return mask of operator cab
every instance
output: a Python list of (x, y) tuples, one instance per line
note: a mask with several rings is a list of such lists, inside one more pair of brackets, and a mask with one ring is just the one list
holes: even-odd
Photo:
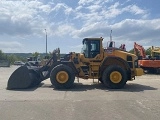
[(93, 58), (97, 55), (100, 54), (100, 49), (101, 45), (100, 40), (102, 40), (102, 38), (86, 38), (82, 40), (84, 41), (83, 42), (82, 53), (84, 54), (85, 58)]

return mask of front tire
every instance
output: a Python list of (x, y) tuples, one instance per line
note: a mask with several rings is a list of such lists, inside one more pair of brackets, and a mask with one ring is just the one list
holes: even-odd
[(97, 79), (100, 81), (103, 85), (102, 77), (101, 77)]
[(50, 76), (50, 80), (53, 86), (57, 89), (65, 89), (70, 88), (73, 84), (75, 79), (75, 75), (72, 69), (68, 66), (61, 64), (56, 66), (52, 69)]
[(115, 89), (119, 89), (124, 87), (127, 81), (127, 75), (125, 69), (117, 65), (110, 65), (112, 66), (108, 66), (104, 71), (102, 76), (102, 80), (105, 86), (109, 87), (107, 88)]

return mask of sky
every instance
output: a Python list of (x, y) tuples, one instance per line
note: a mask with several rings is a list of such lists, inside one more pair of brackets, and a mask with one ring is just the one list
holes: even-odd
[(118, 47), (122, 44), (126, 44), (126, 48), (129, 52), (129, 50), (133, 49), (134, 41), (141, 45), (146, 49), (152, 46), (160, 46), (160, 0), (0, 0), (0, 49), (5, 53), (35, 53), (33, 52), (46, 53), (46, 34), (47, 36), (47, 52), (51, 52), (55, 49), (59, 47), (61, 52), (62, 53), (77, 52), (81, 52), (82, 44), (82, 39), (89, 37), (103, 37), (103, 47), (107, 47), (107, 42), (110, 41), (110, 34), (112, 29), (112, 39), (115, 43), (115, 46)]

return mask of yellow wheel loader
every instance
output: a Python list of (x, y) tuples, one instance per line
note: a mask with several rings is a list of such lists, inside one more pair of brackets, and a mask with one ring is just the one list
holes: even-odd
[(64, 59), (58, 60), (56, 54), (53, 54), (53, 56), (45, 65), (41, 67), (31, 66), (24, 66), (20, 67), (16, 70), (13, 72), (8, 81), (8, 84), (7, 89), (21, 89), (33, 87), (41, 83), (41, 81), (45, 80), (49, 78), (51, 82), (56, 89), (64, 89), (72, 87), (74, 83), (75, 77), (86, 79), (97, 79), (107, 87), (113, 89), (118, 89), (123, 88), (128, 80), (132, 80), (135, 79), (135, 76), (139, 76), (143, 75), (143, 69), (139, 68), (138, 67), (138, 61), (137, 56), (128, 52), (123, 49), (117, 48), (115, 46), (115, 42), (111, 41), (110, 40), (107, 46), (109, 46), (107, 48), (103, 48), (102, 44), (103, 38), (85, 38), (82, 43), (83, 43), (82, 53), (78, 53), (72, 52), (66, 55)]

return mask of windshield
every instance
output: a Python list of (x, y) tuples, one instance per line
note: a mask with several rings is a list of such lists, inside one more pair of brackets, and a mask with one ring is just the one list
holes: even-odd
[(88, 58), (93, 58), (98, 54), (100, 53), (100, 41), (98, 40), (84, 40), (83, 42), (83, 46), (81, 51), (82, 55), (83, 53), (85, 57)]
[(88, 42), (86, 41), (84, 41), (83, 46), (81, 51), (82, 55), (83, 53), (85, 57), (88, 57)]

